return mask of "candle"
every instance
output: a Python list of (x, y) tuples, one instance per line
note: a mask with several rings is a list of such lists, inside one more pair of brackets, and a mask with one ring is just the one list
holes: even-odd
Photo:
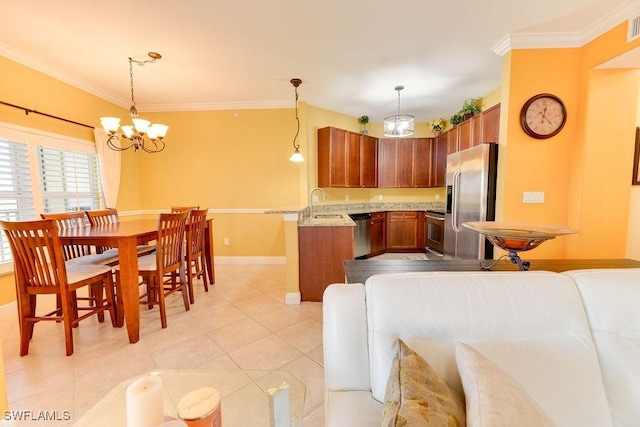
[(178, 416), (185, 421), (188, 427), (221, 427), (221, 409), (220, 404), (221, 396), (217, 389), (210, 387), (205, 387), (193, 391), (184, 396), (178, 404), (177, 409)]
[(127, 427), (154, 427), (164, 422), (163, 412), (162, 379), (158, 376), (146, 376), (137, 380), (130, 384), (126, 391), (126, 401)]

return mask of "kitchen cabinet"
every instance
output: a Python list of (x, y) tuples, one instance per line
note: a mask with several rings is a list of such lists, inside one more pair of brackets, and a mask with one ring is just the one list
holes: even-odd
[(371, 255), (378, 255), (384, 253), (386, 249), (386, 212), (372, 212), (370, 235), (371, 247)]
[(432, 170), (431, 187), (443, 187), (446, 185), (445, 180), (445, 173), (448, 150), (447, 145), (448, 140), (446, 134), (441, 134), (433, 140), (432, 147)]
[(481, 134), (482, 142), (492, 142), (499, 143), (500, 113), (500, 104), (498, 104), (486, 110), (482, 113)]
[(395, 211), (393, 212), (387, 212), (387, 241), (386, 250), (390, 252), (415, 251), (423, 251), (425, 246), (424, 237), (424, 229), (425, 225), (424, 212), (414, 211)]
[(377, 142), (375, 138), (357, 133), (333, 127), (327, 127), (318, 130), (318, 186), (323, 187), (335, 187), (352, 188), (377, 187)]
[(312, 301), (321, 302), (323, 293), (327, 286), (333, 283), (344, 283), (344, 271), (343, 260), (354, 260), (354, 226), (311, 226), (311, 227), (298, 227), (299, 251), (299, 284), (302, 301)]
[(383, 138), (378, 140), (378, 188), (424, 188), (431, 186), (432, 138)]

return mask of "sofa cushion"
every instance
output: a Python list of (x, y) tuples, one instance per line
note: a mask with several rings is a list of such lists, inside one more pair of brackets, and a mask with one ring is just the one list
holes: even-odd
[(369, 278), (365, 285), (366, 295), (371, 387), (373, 397), (383, 402), (387, 380), (396, 350), (396, 340), (400, 338), (425, 359), (459, 393), (463, 393), (455, 359), (455, 342), (468, 342), (500, 366), (532, 396), (558, 426), (612, 425), (594, 344), (576, 284), (570, 277), (550, 272), (528, 271), (524, 272), (430, 272), (376, 275)]
[(463, 343), (457, 343), (456, 348), (456, 359), (465, 394), (467, 423), (468, 427), (516, 426), (523, 427), (550, 427), (555, 425), (550, 418), (525, 390), (503, 370), (472, 347)]
[(429, 365), (425, 360), (407, 346), (402, 340), (398, 340), (398, 352), (393, 361), (387, 385), (381, 425), (385, 427), (408, 426), (438, 426), (461, 427), (465, 426), (465, 409), (462, 397), (445, 382)]
[(586, 270), (566, 272), (577, 283), (591, 327), (598, 355), (606, 392), (610, 405), (614, 425), (625, 426), (640, 426), (640, 269), (609, 269), (605, 270)]

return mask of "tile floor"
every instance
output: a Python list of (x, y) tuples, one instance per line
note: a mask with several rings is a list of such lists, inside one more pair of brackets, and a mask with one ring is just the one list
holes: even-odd
[(71, 421), (15, 422), (16, 426), (70, 426), (115, 385), (130, 378), (155, 369), (264, 369), (288, 371), (306, 385), (304, 427), (324, 426), (323, 391), (322, 304), (305, 302), (299, 305), (285, 305), (285, 266), (281, 264), (248, 265), (218, 264), (216, 268), (216, 284), (205, 294), (201, 282), (196, 283), (196, 301), (189, 312), (184, 311), (180, 295), (171, 295), (168, 306), (168, 329), (161, 329), (158, 311), (141, 308), (141, 340), (129, 345), (125, 328), (112, 328), (108, 320), (100, 325), (95, 318), (85, 320), (74, 331), (74, 355), (65, 357), (63, 327), (53, 322), (42, 322), (36, 325), (28, 356), (19, 357), (19, 335), (15, 304), (0, 307), (0, 332), (9, 400), (11, 410), (46, 410), (71, 411)]

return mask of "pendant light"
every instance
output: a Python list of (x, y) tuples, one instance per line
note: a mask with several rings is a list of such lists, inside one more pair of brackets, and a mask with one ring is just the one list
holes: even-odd
[(289, 160), (296, 163), (305, 161), (302, 155), (299, 151), (300, 146), (297, 143), (297, 138), (299, 134), (300, 128), (300, 122), (298, 114), (298, 93), (297, 88), (302, 84), (302, 80), (298, 78), (294, 78), (289, 81), (294, 86), (295, 94), (295, 116), (297, 124), (297, 129), (293, 141), (294, 152)]
[(404, 89), (404, 85), (399, 85), (394, 88), (398, 93), (398, 111), (396, 115), (387, 116), (384, 120), (384, 136), (389, 137), (398, 137), (409, 136), (414, 133), (414, 124), (415, 120), (414, 116), (404, 114), (400, 114), (400, 91)]

